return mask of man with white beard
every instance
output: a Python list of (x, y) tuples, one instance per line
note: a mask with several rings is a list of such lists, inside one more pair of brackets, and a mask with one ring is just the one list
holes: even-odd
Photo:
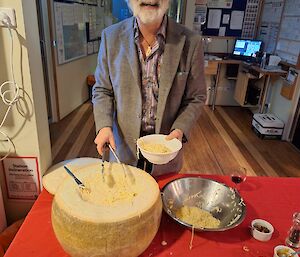
[(166, 15), (170, 0), (126, 0), (134, 16), (103, 30), (98, 58), (98, 63), (95, 75), (96, 83), (93, 89), (93, 106), (97, 135), (94, 141), (101, 156), (107, 142), (116, 150), (121, 162), (144, 168), (154, 176), (171, 172), (179, 172), (182, 166), (182, 150), (176, 158), (167, 164), (161, 165), (151, 165), (141, 155), (139, 160), (136, 155), (136, 140), (141, 136), (157, 133), (168, 135), (168, 139), (176, 138), (184, 142), (188, 140), (192, 125), (196, 122), (206, 98), (206, 90), (204, 76), (204, 66), (203, 53), (200, 36), (195, 34), (183, 26), (178, 24)]

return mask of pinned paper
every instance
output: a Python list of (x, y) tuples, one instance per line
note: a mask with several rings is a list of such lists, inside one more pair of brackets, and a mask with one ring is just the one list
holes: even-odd
[(212, 29), (219, 29), (220, 27), (221, 17), (222, 13), (221, 9), (210, 9), (209, 12), (207, 28)]
[(225, 36), (226, 31), (226, 27), (220, 27), (219, 32), (219, 36)]
[(232, 11), (231, 15), (230, 28), (230, 29), (235, 30), (241, 30), (242, 28), (243, 21), (244, 15), (244, 11)]
[(230, 16), (229, 14), (224, 14), (222, 20), (222, 24), (229, 24)]

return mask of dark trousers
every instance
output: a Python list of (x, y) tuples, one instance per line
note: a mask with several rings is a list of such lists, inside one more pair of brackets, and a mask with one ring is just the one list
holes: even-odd
[[(140, 151), (139, 156), (138, 162), (137, 164), (137, 168), (139, 168), (145, 171), (150, 174), (151, 174), (153, 166), (153, 164), (151, 163), (146, 159), (144, 157), (141, 153)], [(153, 133), (141, 132), (141, 133), (140, 137), (145, 136)]]
[(137, 165), (137, 168), (139, 168), (146, 171), (147, 173), (151, 174), (152, 170), (153, 164), (151, 163), (146, 159), (144, 157), (141, 153), (139, 153), (139, 157)]

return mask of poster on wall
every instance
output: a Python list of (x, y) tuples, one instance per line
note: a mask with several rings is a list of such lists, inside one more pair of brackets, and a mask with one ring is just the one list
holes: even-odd
[(264, 50), (268, 53), (274, 53), (276, 47), (277, 41), (278, 36), (280, 28), (280, 23), (282, 14), (284, 7), (284, 0), (266, 0), (263, 5), (262, 10), (262, 14), (261, 23), (258, 32), (258, 39), (263, 40), (264, 44)]
[(84, 5), (65, 3), (55, 2), (54, 5), (55, 22), (57, 50), (58, 63), (61, 64), (83, 57), (87, 55), (87, 48), (86, 27), (85, 23), (88, 16), (86, 13), (86, 9)]
[(207, 4), (208, 8), (216, 8), (227, 9), (231, 9), (233, 4), (233, 0), (207, 0)]
[(21, 200), (35, 200), (41, 192), (40, 180), (37, 157), (8, 157), (2, 161), (4, 173), (8, 199)]

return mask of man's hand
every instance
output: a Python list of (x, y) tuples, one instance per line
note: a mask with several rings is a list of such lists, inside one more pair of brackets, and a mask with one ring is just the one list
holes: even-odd
[(166, 138), (167, 140), (171, 140), (175, 138), (176, 138), (182, 142), (183, 134), (183, 132), (179, 129), (174, 129)]
[(105, 127), (101, 129), (95, 139), (94, 142), (97, 146), (97, 150), (98, 152), (101, 156), (103, 155), (103, 151), (106, 143), (110, 144), (111, 146), (115, 151), (116, 147), (112, 130), (110, 127)]

